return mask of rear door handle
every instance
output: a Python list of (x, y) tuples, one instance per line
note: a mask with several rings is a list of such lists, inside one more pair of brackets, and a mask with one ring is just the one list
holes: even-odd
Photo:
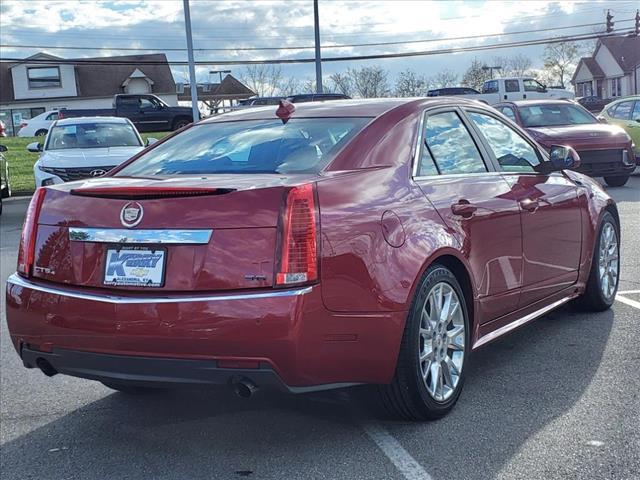
[(519, 202), (519, 203), (522, 209), (527, 211), (532, 212), (536, 211), (539, 207), (539, 202), (536, 200), (529, 199), (525, 199)]
[(466, 200), (461, 200), (454, 204), (450, 206), (453, 214), (467, 218), (472, 216), (477, 209), (477, 207)]

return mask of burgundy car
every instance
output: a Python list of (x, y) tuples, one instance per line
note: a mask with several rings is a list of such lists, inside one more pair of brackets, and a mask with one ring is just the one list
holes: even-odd
[(523, 100), (495, 104), (495, 108), (523, 128), (541, 145), (548, 150), (554, 145), (558, 144), (573, 147), (578, 153), (581, 160), (580, 165), (575, 170), (590, 176), (602, 176), (608, 185), (616, 187), (625, 185), (635, 168), (635, 155), (631, 138), (623, 129), (617, 126), (599, 123), (597, 118), (577, 103), (564, 100)]
[(34, 195), (26, 215), (16, 273), (7, 280), (7, 320), (13, 344), (26, 367), (91, 379), (125, 392), (184, 385), (230, 384), (243, 397), (260, 387), (275, 387), (295, 393), (372, 383), (390, 412), (407, 419), (436, 419), (450, 410), (460, 395), (472, 351), (572, 300), (596, 312), (610, 308), (618, 285), (620, 228), (616, 204), (593, 179), (567, 169), (579, 160), (571, 147), (555, 146), (548, 155), (528, 135), (490, 107), (464, 99), (443, 97), (428, 99), (350, 100), (242, 110), (201, 121), (150, 147), (104, 177), (40, 188)]

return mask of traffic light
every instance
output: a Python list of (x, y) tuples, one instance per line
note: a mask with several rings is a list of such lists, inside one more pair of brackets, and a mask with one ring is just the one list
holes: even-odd
[(606, 32), (608, 33), (612, 33), (614, 28), (614, 22), (612, 21), (614, 17), (615, 16), (611, 15), (610, 10), (607, 11), (606, 22)]

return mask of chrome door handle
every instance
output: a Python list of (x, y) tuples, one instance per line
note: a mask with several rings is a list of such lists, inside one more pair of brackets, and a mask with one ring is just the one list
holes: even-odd
[(539, 203), (537, 200), (529, 199), (524, 199), (519, 202), (520, 205), (522, 209), (531, 212), (535, 212), (539, 207)]
[(477, 210), (477, 206), (476, 206), (465, 200), (461, 200), (451, 206), (451, 210), (454, 215), (461, 216), (465, 218), (471, 217), (476, 210)]

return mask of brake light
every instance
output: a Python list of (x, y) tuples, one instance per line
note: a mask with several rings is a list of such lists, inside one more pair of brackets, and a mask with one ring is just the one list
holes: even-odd
[(112, 186), (91, 186), (75, 188), (70, 191), (70, 195), (120, 199), (149, 199), (173, 197), (186, 197), (208, 195), (218, 195), (228, 193), (234, 190), (232, 189), (201, 187), (185, 187), (175, 186), (171, 187), (163, 186)]
[(35, 247), (37, 232), (37, 225), (40, 212), (47, 190), (41, 187), (36, 190), (33, 196), (28, 207), (25, 218), (21, 235), (18, 256), (17, 270), (22, 276), (30, 277), (35, 255)]
[(281, 243), (281, 252), (279, 266), (276, 276), (276, 285), (280, 286), (312, 282), (318, 279), (318, 212), (314, 189), (312, 184), (307, 184), (290, 189), (288, 193), (282, 218)]

